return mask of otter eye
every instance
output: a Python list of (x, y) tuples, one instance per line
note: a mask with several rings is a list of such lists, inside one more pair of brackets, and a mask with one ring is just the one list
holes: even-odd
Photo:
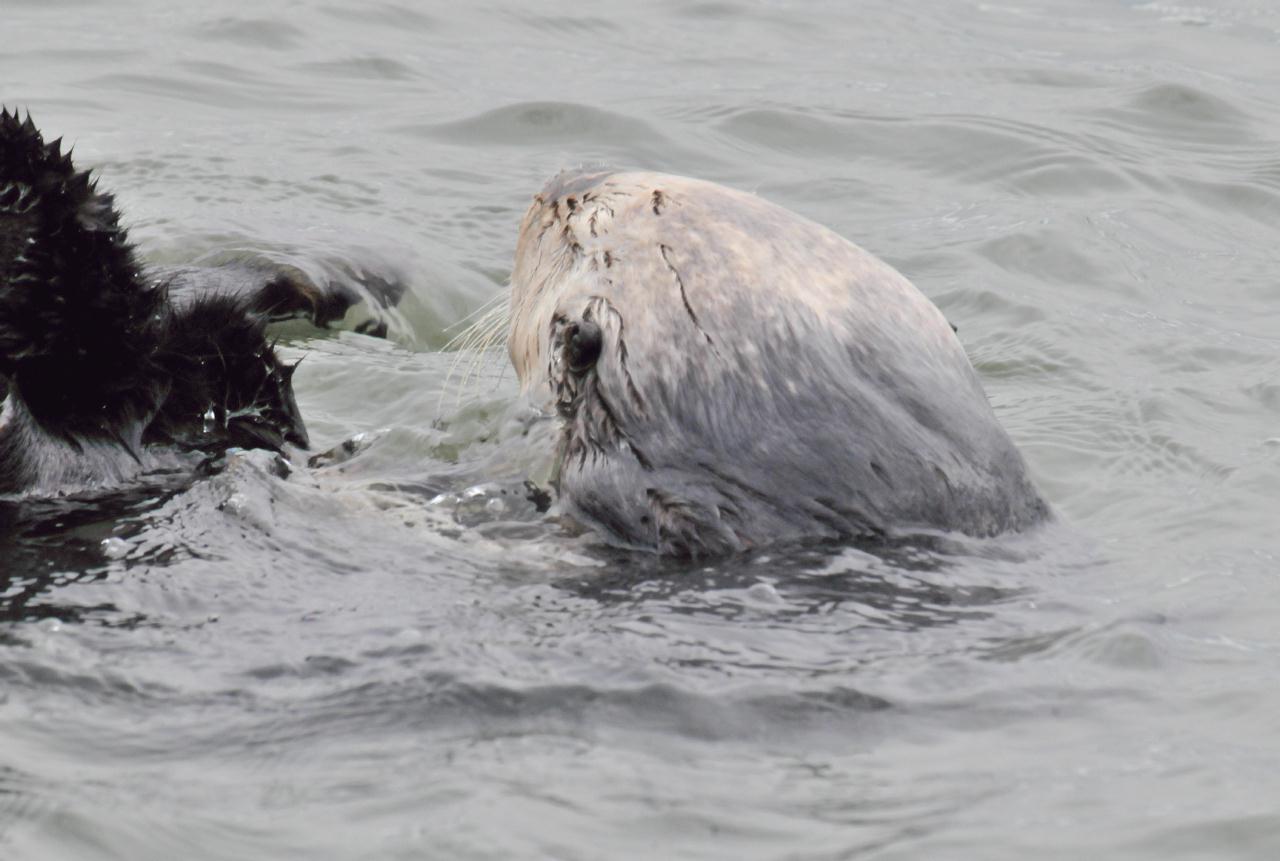
[(565, 331), (564, 340), (564, 353), (569, 369), (575, 373), (583, 373), (595, 365), (602, 348), (602, 334), (598, 325), (589, 321), (571, 324)]

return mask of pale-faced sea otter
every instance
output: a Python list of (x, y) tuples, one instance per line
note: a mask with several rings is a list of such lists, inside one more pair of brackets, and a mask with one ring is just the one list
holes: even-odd
[(895, 270), (830, 230), (750, 194), (702, 181), (651, 173), (573, 172), (556, 177), (536, 196), (520, 227), (510, 298), (509, 353), (524, 391), (562, 422), (555, 484), (563, 512), (601, 531), (611, 543), (678, 556), (716, 556), (787, 539), (874, 539), (916, 530), (955, 531), (983, 537), (1036, 524), (1050, 513), (1028, 477), (1025, 463), (996, 417), (954, 331), (936, 307)]

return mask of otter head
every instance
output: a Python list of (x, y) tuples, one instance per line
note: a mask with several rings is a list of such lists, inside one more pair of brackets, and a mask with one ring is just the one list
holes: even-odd
[(549, 355), (564, 344), (553, 344), (553, 338), (566, 332), (566, 325), (581, 324), (586, 301), (607, 285), (598, 278), (599, 265), (603, 260), (603, 249), (599, 248), (604, 218), (611, 212), (602, 205), (597, 187), (609, 173), (562, 173), (549, 182), (533, 201), (521, 224), (512, 279), (511, 310), (508, 346), (511, 360), (525, 392), (539, 385), (550, 383)]
[(749, 194), (701, 181), (659, 174), (579, 172), (558, 175), (536, 196), (521, 225), (512, 280), (508, 348), (524, 393), (563, 421), (555, 480), (562, 509), (620, 544), (681, 556), (717, 555), (781, 539), (877, 536), (898, 526), (955, 529), (983, 535), (1040, 519), (1043, 509), (1025, 477), (1025, 467), (993, 416), (965, 353), (940, 312), (899, 273), (832, 231)]

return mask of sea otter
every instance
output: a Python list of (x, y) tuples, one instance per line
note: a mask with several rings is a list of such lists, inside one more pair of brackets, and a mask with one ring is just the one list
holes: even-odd
[(78, 173), (57, 140), (46, 144), (31, 119), (0, 108), (0, 381), (6, 392), (0, 417), (0, 494), (52, 494), (124, 483), (150, 470), (175, 467), (234, 446), (281, 450), (286, 443), (305, 448), (309, 440), (290, 385), (294, 367), (282, 363), (264, 333), (269, 320), (305, 314), (321, 325), (338, 316), (358, 297), (341, 285), (315, 285), (295, 275), (252, 268), (147, 270), (138, 262), (111, 195), (98, 190), (88, 171)]
[(711, 183), (661, 174), (578, 171), (558, 175), (536, 196), (521, 224), (511, 285), (508, 351), (524, 391), (562, 422), (555, 483), (562, 511), (619, 545), (686, 557), (721, 555), (787, 539), (877, 539), (917, 530), (956, 531), (984, 537), (1033, 525), (1050, 516), (1017, 449), (998, 423), (955, 332), (935, 306), (895, 270), (834, 232), (762, 199)]

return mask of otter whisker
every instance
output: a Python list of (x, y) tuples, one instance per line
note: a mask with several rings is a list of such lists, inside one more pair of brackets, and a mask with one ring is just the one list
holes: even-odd
[[(447, 332), (465, 326), (461, 333), (464, 334), (474, 328), (477, 318), (482, 319), (491, 313), (496, 308), (503, 307), (507, 302), (509, 297), (507, 291), (503, 290), (486, 300), (474, 310), (443, 329)], [(448, 343), (452, 344), (460, 336), (456, 336)]]
[[(437, 404), (437, 413), (443, 413), (446, 396), (456, 381), (454, 404), (455, 409), (461, 402), (463, 393), (470, 381), (476, 378), (484, 363), (499, 358), (491, 349), (504, 341), (510, 313), (507, 291), (503, 291), (485, 303), (454, 326), (470, 320), (468, 325), (445, 345), (444, 350), (455, 353), (443, 384)], [(459, 369), (465, 360), (465, 369), (459, 377)]]

